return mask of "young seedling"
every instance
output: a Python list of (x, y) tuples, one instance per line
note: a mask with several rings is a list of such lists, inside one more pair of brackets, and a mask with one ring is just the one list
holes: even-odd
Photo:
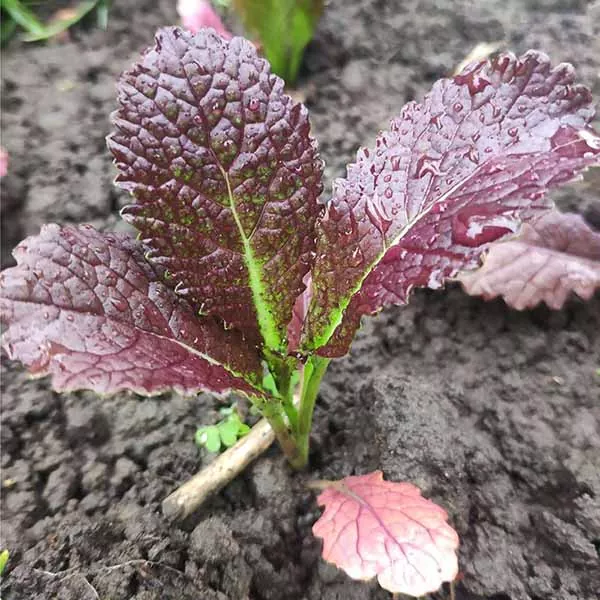
[(198, 446), (206, 448), (210, 452), (215, 453), (220, 451), (223, 448), (230, 448), (242, 437), (249, 433), (250, 427), (243, 422), (235, 406), (222, 408), (219, 412), (224, 418), (216, 425), (205, 426), (197, 429), (195, 436), (195, 441)]
[[(363, 317), (392, 304), (405, 304), (413, 287), (440, 288), (461, 271), (477, 268), (482, 252), (552, 210), (546, 190), (569, 181), (586, 168), (600, 163), (600, 137), (588, 126), (594, 114), (588, 89), (575, 83), (573, 67), (562, 63), (553, 69), (546, 55), (531, 50), (519, 58), (507, 53), (468, 65), (455, 77), (438, 81), (421, 103), (409, 102), (370, 148), (360, 149), (345, 178), (336, 181), (330, 201), (321, 204), (322, 164), (310, 132), (306, 107), (293, 101), (252, 44), (238, 37), (228, 41), (207, 30), (195, 35), (171, 27), (158, 32), (155, 44), (119, 81), (119, 107), (113, 116), (115, 131), (107, 140), (120, 172), (116, 182), (134, 196), (121, 215), (139, 231), (138, 238), (98, 232), (90, 226), (48, 225), (14, 249), (17, 266), (0, 274), (2, 322), (7, 326), (2, 345), (9, 357), (21, 360), (35, 376), (50, 375), (56, 390), (94, 389), (102, 394), (128, 390), (151, 395), (171, 389), (190, 395), (201, 390), (243, 393), (266, 419), (163, 503), (166, 514), (186, 516), (210, 493), (224, 485), (276, 438), (292, 467), (301, 468), (307, 463), (313, 411), (320, 384), (331, 359), (346, 354)], [(338, 492), (352, 490), (351, 483), (334, 486)], [(402, 548), (402, 531), (395, 543)]]

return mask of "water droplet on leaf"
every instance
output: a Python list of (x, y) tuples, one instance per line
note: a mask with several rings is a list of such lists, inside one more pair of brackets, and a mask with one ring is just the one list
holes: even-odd
[(436, 165), (435, 159), (433, 159), (425, 154), (418, 159), (416, 167), (416, 174), (417, 178), (421, 178), (428, 174), (435, 176), (439, 176), (441, 173), (437, 164)]

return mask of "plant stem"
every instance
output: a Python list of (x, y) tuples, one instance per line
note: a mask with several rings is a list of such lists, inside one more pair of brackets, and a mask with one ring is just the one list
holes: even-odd
[(290, 364), (290, 361), (285, 360), (274, 362), (277, 387), (282, 399), (282, 406), (288, 420), (293, 435), (296, 431), (298, 422), (298, 412), (293, 397), (294, 390), (292, 384), (293, 374), (295, 370), (295, 365)]
[(296, 469), (304, 467), (303, 457), (298, 442), (285, 421), (282, 414), (283, 410), (280, 404), (275, 408), (272, 404), (262, 411), (265, 418), (269, 423), (272, 428), (279, 443), (289, 463)]
[(312, 424), (312, 418), (317, 397), (321, 381), (327, 369), (330, 359), (314, 355), (309, 357), (304, 367), (302, 387), (299, 410), (298, 425), (296, 435), (296, 442), (299, 450), (300, 458), (298, 462), (300, 467), (304, 467), (308, 461), (309, 441)]
[(298, 418), (296, 431), (291, 431), (285, 419), (286, 412), (282, 404), (274, 403), (260, 406), (265, 418), (261, 419), (252, 429), (250, 433), (242, 438), (233, 446), (219, 456), (210, 464), (182, 485), (164, 500), (162, 506), (163, 513), (167, 518), (176, 519), (185, 518), (193, 512), (211, 495), (224, 487), (270, 446), (276, 437), (292, 467), (299, 469), (306, 465), (308, 457), (309, 437), (314, 407), (320, 383), (329, 363), (329, 359), (313, 356), (308, 359), (304, 367), (301, 396), (298, 402), (291, 401), (294, 408), (299, 404)]
[[(220, 455), (216, 459), (169, 495), (162, 503), (163, 514), (170, 519), (183, 519), (199, 508), (209, 496), (219, 491), (245, 469), (249, 464), (270, 447), (273, 441), (277, 438), (289, 462), (296, 468), (303, 466), (298, 464), (300, 456), (297, 444), (285, 421), (282, 405), (275, 402), (266, 406), (261, 403), (256, 403), (265, 417), (252, 427), (251, 431), (233, 446)], [(294, 407), (300, 402), (298, 397), (295, 402), (291, 400)]]

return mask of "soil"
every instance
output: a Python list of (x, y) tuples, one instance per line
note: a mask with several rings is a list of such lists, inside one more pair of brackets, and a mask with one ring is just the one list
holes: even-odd
[[(304, 485), (308, 478), (335, 478), (382, 469), (388, 479), (412, 481), (448, 510), (461, 538), (458, 600), (593, 600), (600, 586), (600, 294), (586, 304), (574, 300), (558, 313), (541, 308), (517, 314), (499, 302), (483, 303), (452, 287), (442, 292), (417, 292), (408, 308), (390, 310), (366, 322), (348, 357), (331, 364), (316, 409), (310, 471), (293, 474), (275, 447), (184, 524), (168, 524), (160, 513), (160, 501), (208, 460), (192, 443), (196, 425), (217, 421), (218, 401), (206, 394), (194, 399), (174, 395), (145, 399), (126, 394), (104, 399), (89, 393), (55, 395), (45, 381), (30, 381), (20, 366), (2, 359), (2, 546), (12, 553), (1, 587), (4, 600), (60, 599), (65, 600), (335, 600), (390, 598), (373, 583), (354, 582), (319, 559), (320, 544), (310, 533), (320, 509)], [(316, 37), (307, 53), (302, 83), (330, 180), (340, 175), (360, 144), (368, 143), (407, 100), (421, 96), (437, 78), (451, 72), (477, 42), (500, 41), (518, 53), (532, 46), (576, 65), (580, 79), (600, 95), (600, 4), (581, 0), (397, 0), (336, 0), (329, 2)], [(115, 102), (114, 79), (151, 40), (155, 27), (176, 22), (175, 2), (132, 0), (112, 6), (108, 31), (77, 27), (66, 42), (43, 45), (11, 44), (2, 57), (2, 143), (10, 153), (10, 175), (2, 181), (2, 265), (11, 265), (10, 247), (48, 221), (90, 222), (106, 229), (123, 228), (116, 212), (127, 199), (111, 185), (114, 169), (104, 143)], [(600, 228), (600, 198), (592, 183), (582, 183), (554, 195), (561, 207), (582, 213)], [(447, 588), (432, 597), (449, 598)]]

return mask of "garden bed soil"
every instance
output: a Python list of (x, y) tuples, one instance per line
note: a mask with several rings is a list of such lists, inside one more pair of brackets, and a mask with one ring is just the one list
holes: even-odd
[[(209, 460), (192, 444), (196, 425), (217, 421), (218, 402), (208, 394), (193, 399), (171, 394), (149, 400), (126, 394), (102, 399), (89, 392), (55, 395), (45, 380), (30, 381), (19, 365), (2, 360), (2, 546), (12, 553), (1, 587), (4, 600), (60, 599), (65, 600), (341, 600), (390, 598), (373, 583), (354, 582), (319, 559), (320, 542), (311, 536), (311, 525), (320, 513), (313, 494), (304, 487), (309, 478), (336, 478), (382, 468), (389, 479), (412, 481), (446, 508), (461, 537), (458, 600), (593, 600), (600, 588), (600, 295), (586, 304), (574, 300), (558, 313), (541, 308), (517, 314), (499, 301), (486, 303), (451, 287), (443, 292), (416, 292), (409, 307), (387, 311), (366, 323), (347, 358), (333, 362), (325, 379), (316, 410), (310, 470), (293, 474), (275, 447), (183, 524), (169, 524), (160, 513), (160, 501)], [(488, 0), (476, 2), (441, 0), (336, 0), (329, 2), (316, 38), (308, 51), (302, 85), (325, 162), (327, 180), (340, 175), (360, 144), (368, 143), (406, 101), (422, 95), (438, 77), (449, 74), (476, 43), (500, 40), (519, 53), (532, 46), (576, 65), (580, 78), (600, 97), (599, 5), (583, 0)], [(2, 102), (2, 143), (10, 153), (10, 175), (2, 181), (2, 265), (11, 265), (10, 247), (48, 221), (92, 223), (105, 229), (124, 228), (116, 214), (127, 198), (111, 185), (115, 172), (104, 142), (115, 101), (115, 78), (151, 40), (157, 26), (176, 22), (175, 2), (131, 0), (111, 7), (108, 32), (82, 27), (72, 32), (70, 41), (43, 46), (12, 43), (3, 55)], [(589, 222), (600, 228), (599, 184), (589, 180), (554, 195), (561, 207), (583, 213)], [(447, 587), (433, 598), (449, 598)]]

